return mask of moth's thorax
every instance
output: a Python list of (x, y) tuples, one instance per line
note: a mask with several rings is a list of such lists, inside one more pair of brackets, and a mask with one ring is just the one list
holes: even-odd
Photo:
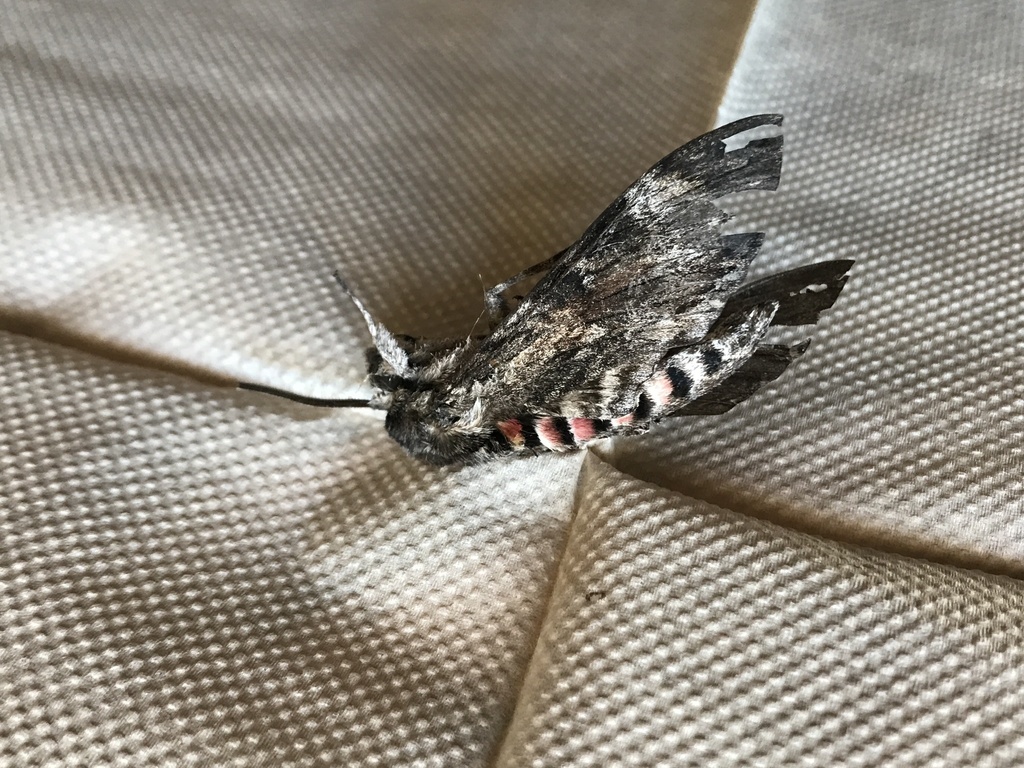
[(393, 393), (385, 422), (389, 435), (413, 456), (434, 464), (442, 465), (473, 460), (474, 456), (487, 448), (493, 438), (494, 428), (471, 418), (472, 403), (449, 403), (433, 391), (419, 391), (399, 390)]

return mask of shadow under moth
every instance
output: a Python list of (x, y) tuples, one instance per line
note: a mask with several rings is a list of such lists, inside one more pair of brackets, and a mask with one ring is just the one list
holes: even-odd
[[(764, 240), (763, 233), (721, 234), (721, 225), (730, 217), (712, 201), (725, 195), (748, 190), (774, 190), (779, 183), (782, 159), (782, 135), (751, 139), (738, 148), (727, 150), (725, 141), (752, 130), (782, 125), (780, 114), (747, 117), (702, 135), (669, 154), (633, 183), (569, 248), (486, 291), (485, 312), (492, 330), (485, 335), (454, 339), (424, 339), (390, 333), (338, 279), (365, 318), (374, 346), (367, 351), (368, 377), (376, 395), (369, 401), (315, 399), (252, 383), (240, 387), (323, 407), (372, 407), (386, 410), (386, 430), (409, 454), (435, 465), (478, 462), (504, 456), (579, 449), (600, 438), (641, 434), (662, 418), (723, 413), (777, 377), (806, 350), (808, 342), (788, 346), (764, 342), (770, 325), (811, 325), (837, 299), (853, 261), (818, 262), (744, 284), (748, 268)], [(541, 276), (538, 283), (521, 298), (510, 303), (505, 293), (526, 278)]]

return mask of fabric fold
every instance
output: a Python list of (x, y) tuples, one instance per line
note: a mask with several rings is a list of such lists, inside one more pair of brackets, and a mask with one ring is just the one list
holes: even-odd
[(643, 438), (617, 445), (613, 463), (630, 474), (789, 527), (874, 547), (1017, 576), (1024, 575), (1024, 381), (1020, 370), (1024, 345), (1024, 206), (1014, 203), (1024, 195), (1024, 135), (1019, 128), (1024, 72), (1024, 5), (1006, 1), (901, 3), (867, 0), (810, 7), (798, 0), (760, 0), (721, 106), (719, 123), (771, 110), (785, 114), (786, 150), (779, 190), (730, 201), (734, 231), (768, 230), (751, 278), (816, 261), (851, 258), (855, 262), (841, 297), (813, 331), (811, 347), (779, 380), (726, 415), (670, 421)]
[(585, 465), (572, 529), (539, 641), (496, 766), (584, 766), (600, 762), (622, 766), (849, 765), (1014, 765), (1024, 760), (1024, 686), (1024, 587), (1018, 581), (852, 547), (792, 531), (639, 481), (590, 456)]
[(365, 329), (358, 311), (340, 296), (330, 274), (337, 268), (365, 304), (393, 330), (427, 336), (465, 334), (482, 309), (481, 282), (493, 284), (565, 247), (635, 177), (666, 152), (710, 127), (753, 2), (519, 3), (318, 2), (266, 0), (242, 4), (64, 3), (8, 3), (0, 36), (0, 145), (0, 763), (55, 765), (486, 765), (510, 717), (564, 543), (580, 457), (553, 457), (453, 471), (417, 466), (386, 437), (378, 413), (319, 411), (213, 385), (237, 378), (321, 397), (354, 397), (363, 390)]

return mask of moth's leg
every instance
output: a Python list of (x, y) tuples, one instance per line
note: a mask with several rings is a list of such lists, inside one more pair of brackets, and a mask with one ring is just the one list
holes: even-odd
[(503, 294), (508, 289), (526, 279), (549, 271), (559, 259), (563, 257), (568, 249), (565, 249), (546, 260), (530, 267), (511, 277), (499, 284), (487, 290), (485, 294), (485, 302), (486, 312), (492, 328), (502, 320), (510, 313), (511, 309)]
[(412, 379), (418, 379), (439, 358), (452, 353), (456, 349), (466, 343), (465, 339), (435, 339), (415, 337), (402, 334), (395, 337), (397, 344), (407, 353), (408, 371), (406, 376), (397, 375), (393, 368), (382, 356), (376, 347), (369, 347), (365, 353), (368, 380), (373, 386), (381, 391), (389, 392), (407, 384)]

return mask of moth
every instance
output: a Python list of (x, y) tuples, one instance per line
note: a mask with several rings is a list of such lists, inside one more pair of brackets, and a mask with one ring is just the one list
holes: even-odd
[[(487, 290), (484, 303), (491, 332), (459, 339), (426, 339), (390, 333), (338, 279), (365, 319), (374, 346), (367, 351), (368, 378), (376, 393), (370, 401), (320, 400), (256, 384), (239, 386), (313, 405), (332, 407), (360, 406), (386, 409), (385, 429), (410, 455), (435, 465), (479, 462), (505, 456), (579, 449), (601, 438), (641, 434), (666, 417), (723, 413), (778, 377), (809, 344), (781, 345), (764, 341), (771, 325), (811, 325), (838, 298), (853, 262), (848, 260), (818, 262), (745, 284), (746, 273), (763, 242), (763, 233), (722, 234), (728, 215), (713, 202), (722, 196), (746, 190), (774, 190), (779, 184), (782, 160), (781, 115), (750, 116), (704, 134), (667, 155), (630, 186), (567, 249)], [(511, 300), (505, 294), (524, 279), (540, 278), (522, 298)], [(744, 144), (739, 134), (760, 130)], [(730, 138), (742, 146), (726, 149)]]

